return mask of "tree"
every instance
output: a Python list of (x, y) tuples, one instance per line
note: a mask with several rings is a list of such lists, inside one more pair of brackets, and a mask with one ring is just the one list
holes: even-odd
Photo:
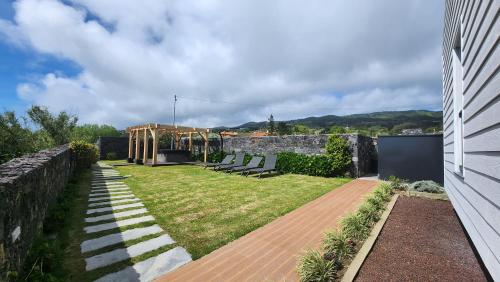
[(313, 133), (314, 131), (314, 130), (305, 125), (299, 124), (297, 124), (293, 126), (292, 132), (295, 134), (301, 134), (308, 135)]
[(344, 127), (336, 125), (332, 126), (329, 130), (329, 133), (332, 134), (343, 134), (347, 133), (347, 131)]
[(275, 133), (276, 131), (274, 118), (272, 114), (271, 114), (268, 121), (268, 130), (271, 135)]
[(47, 108), (38, 106), (32, 106), (28, 111), (28, 115), (32, 121), (43, 129), (53, 140), (56, 145), (60, 145), (65, 144), (69, 142), (72, 131), (75, 127), (78, 120), (76, 116), (69, 115), (64, 111), (60, 112), (57, 117), (52, 115)]
[(31, 132), (27, 126), (23, 126), (19, 120), (15, 115), (15, 113), (10, 111), (0, 114), (0, 163), (3, 163), (13, 158), (21, 156), (26, 153), (33, 152), (32, 146), (33, 137)]
[(77, 126), (72, 130), (70, 139), (73, 141), (84, 141), (90, 143), (95, 143), (99, 137), (119, 137), (123, 134), (114, 127), (110, 125), (84, 124), (86, 125)]
[(287, 135), (291, 134), (291, 127), (285, 122), (278, 122), (277, 127), (277, 131), (278, 135)]

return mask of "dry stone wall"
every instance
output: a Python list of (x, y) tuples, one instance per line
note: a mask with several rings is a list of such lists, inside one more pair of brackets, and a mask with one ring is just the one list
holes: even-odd
[(14, 159), (0, 166), (0, 281), (6, 277), (8, 271), (19, 271), (35, 237), (41, 229), (49, 207), (56, 202), (57, 198), (64, 189), (73, 173), (74, 165), (70, 152), (69, 147), (65, 145), (54, 149), (46, 150), (33, 154)]

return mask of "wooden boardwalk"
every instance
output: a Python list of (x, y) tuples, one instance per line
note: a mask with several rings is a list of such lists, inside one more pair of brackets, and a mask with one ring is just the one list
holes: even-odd
[(185, 265), (174, 271), (158, 279), (157, 281), (294, 281), (298, 280), (296, 269), (298, 255), (308, 248), (319, 248), (322, 240), (324, 231), (337, 225), (339, 219), (346, 214), (355, 210), (360, 204), (365, 196), (375, 188), (377, 181), (356, 179), (297, 209), (195, 261)]

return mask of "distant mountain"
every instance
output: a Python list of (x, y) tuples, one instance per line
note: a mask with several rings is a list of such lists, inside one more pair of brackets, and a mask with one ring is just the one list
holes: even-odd
[[(412, 110), (408, 111), (391, 111), (377, 112), (365, 114), (356, 114), (343, 116), (329, 115), (318, 117), (310, 117), (299, 119), (284, 121), (289, 125), (304, 125), (313, 128), (322, 128), (327, 129), (335, 125), (345, 127), (365, 128), (372, 127), (382, 127), (391, 129), (396, 126), (405, 124), (408, 127), (422, 128), (423, 129), (434, 127), (442, 128), (442, 111)], [(252, 130), (258, 130), (266, 127), (267, 123), (265, 120), (260, 122), (249, 122), (235, 127), (229, 128), (235, 130), (241, 129)]]

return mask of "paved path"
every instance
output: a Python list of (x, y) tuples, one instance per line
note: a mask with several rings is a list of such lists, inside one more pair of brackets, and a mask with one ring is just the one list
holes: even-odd
[[(158, 277), (167, 273), (186, 263), (191, 261), (191, 256), (184, 248), (177, 246), (175, 241), (159, 226), (155, 224), (155, 218), (148, 214), (148, 210), (144, 206), (123, 181), (124, 177), (120, 176), (118, 172), (109, 166), (100, 163), (93, 167), (93, 177), (89, 199), (88, 208), (86, 212), (84, 232), (89, 236), (81, 245), (81, 252), (85, 257), (86, 271), (102, 270), (124, 261), (128, 261), (135, 257), (146, 255), (141, 261), (117, 271), (104, 271), (105, 275), (97, 280), (102, 282), (111, 281), (151, 281)], [(147, 254), (151, 252), (161, 252), (160, 247), (165, 250), (158, 255), (151, 253), (148, 257)], [(126, 244), (126, 242), (134, 240), (134, 244)]]
[(319, 248), (324, 231), (335, 226), (340, 218), (349, 212), (354, 211), (361, 204), (364, 197), (376, 187), (378, 181), (357, 179), (340, 187), (317, 199), (297, 209), (203, 257), (161, 277), (158, 281), (294, 281), (298, 280), (296, 269), (298, 255), (307, 248)]

